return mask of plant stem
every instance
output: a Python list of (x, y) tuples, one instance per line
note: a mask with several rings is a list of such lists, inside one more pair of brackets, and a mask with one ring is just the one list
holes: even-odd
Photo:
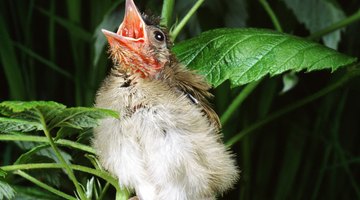
[(307, 37), (307, 39), (312, 40), (318, 39), (327, 34), (342, 28), (348, 26), (348, 25), (357, 21), (360, 20), (360, 8), (356, 13), (338, 22), (337, 22), (326, 28), (324, 28), (324, 29), (314, 33)]
[[(117, 196), (116, 200), (123, 199), (127, 200), (127, 198), (129, 195), (128, 191), (125, 189), (120, 188), (120, 187), (117, 180), (108, 173), (107, 172), (98, 170), (83, 166), (77, 165), (67, 165), (73, 170), (75, 170), (83, 172), (94, 175), (103, 179), (111, 184), (116, 190), (116, 196)], [(0, 168), (5, 171), (27, 170), (32, 169), (59, 169), (63, 168), (63, 165), (58, 163), (33, 163), (29, 164), (21, 164), (15, 165), (1, 166)]]
[[(254, 82), (247, 85), (244, 88), (239, 94), (233, 101), (228, 108), (221, 117), (220, 120), (222, 125), (224, 126), (229, 120), (232, 115), (240, 106), (245, 99), (251, 94), (261, 81), (261, 80)], [(275, 14), (266, 0), (259, 0), (262, 5), (266, 11), (269, 15), (277, 31), (282, 32), (284, 32), (283, 31), (279, 22)]]
[(244, 137), (253, 131), (278, 118), (290, 112), (311, 102), (319, 98), (340, 87), (353, 77), (356, 76), (360, 75), (360, 73), (359, 69), (355, 69), (354, 71), (350, 72), (349, 72), (345, 75), (339, 80), (332, 84), (309, 96), (302, 99), (283, 108), (275, 112), (264, 119), (258, 121), (241, 131), (226, 142), (226, 146), (230, 147), (239, 141)]
[(76, 200), (76, 198), (67, 194), (52, 187), (40, 181), (26, 173), (20, 170), (14, 173), (17, 174), (31, 182), (40, 187), (48, 191), (61, 197), (65, 199), (72, 200)]
[(246, 85), (236, 98), (235, 98), (227, 109), (221, 117), (220, 120), (222, 125), (225, 126), (235, 111), (239, 108), (242, 103), (251, 93), (258, 85), (261, 81), (262, 80), (258, 80), (258, 81)]
[(341, 118), (344, 111), (345, 104), (348, 92), (347, 90), (342, 96), (342, 100), (338, 103), (338, 107), (334, 119), (332, 130), (330, 131), (332, 135), (333, 145), (334, 143), (334, 149), (340, 162), (341, 163), (344, 170), (347, 175), (352, 186), (358, 199), (360, 199), (360, 190), (357, 183), (356, 179), (355, 179), (347, 161), (346, 153), (343, 148), (339, 141), (340, 124)]
[(161, 18), (161, 25), (164, 26), (169, 27), (170, 25), (171, 20), (174, 7), (175, 0), (164, 0), (162, 9)]
[[(43, 130), (49, 142), (57, 157), (67, 173), (68, 176), (71, 181), (72, 181), (81, 200), (85, 200), (87, 199), (85, 194), (79, 183), (76, 178), (72, 170), (66, 162), (56, 145), (48, 129), (44, 118), (43, 115), (40, 115), (41, 122), (44, 129)], [(41, 113), (40, 111), (37, 112)]]
[[(38, 136), (20, 135), (14, 135), (4, 134), (0, 134), (0, 141), (22, 141), (41, 142), (48, 142), (48, 140), (46, 137), (42, 136)], [(55, 144), (69, 147), (76, 149), (81, 150), (88, 153), (95, 154), (95, 150), (89, 146), (85, 145), (75, 142), (68, 140), (62, 139), (58, 139), (60, 140), (55, 141)]]
[(170, 34), (170, 36), (172, 39), (174, 41), (180, 32), (189, 20), (197, 10), (202, 4), (205, 0), (198, 0), (190, 10), (180, 22)]
[(266, 0), (259, 0), (261, 4), (264, 8), (266, 12), (267, 12), (271, 19), (273, 24), (274, 24), (276, 30), (280, 32), (283, 32), (283, 30), (279, 22), (279, 21), (274, 12)]

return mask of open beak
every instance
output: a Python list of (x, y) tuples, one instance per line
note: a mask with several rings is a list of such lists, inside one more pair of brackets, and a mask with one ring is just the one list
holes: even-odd
[(137, 43), (143, 43), (146, 41), (145, 24), (136, 6), (133, 1), (134, 0), (126, 0), (125, 13), (123, 21), (120, 25), (117, 32), (116, 33), (103, 29), (102, 30), (102, 31), (105, 35), (107, 37), (108, 41), (111, 46), (116, 44), (117, 42), (121, 45), (128, 46), (132, 46), (132, 44)]
[(146, 25), (142, 17), (134, 3), (133, 0), (126, 0), (125, 14), (123, 21), (120, 25), (116, 33), (103, 29), (102, 31), (106, 36), (111, 47), (111, 54), (117, 62), (123, 63), (121, 66), (132, 71), (141, 75), (141, 77), (145, 77), (156, 74), (164, 66), (159, 61), (156, 56), (150, 55), (148, 50), (149, 46), (149, 41), (147, 37), (146, 29)]

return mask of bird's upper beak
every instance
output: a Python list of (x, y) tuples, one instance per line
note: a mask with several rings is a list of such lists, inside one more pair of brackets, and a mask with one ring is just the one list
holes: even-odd
[(124, 17), (123, 21), (120, 25), (117, 32), (116, 33), (103, 29), (102, 30), (102, 31), (105, 35), (107, 37), (108, 41), (111, 46), (117, 43), (121, 45), (128, 46), (133, 46), (134, 43), (143, 43), (147, 40), (147, 36), (145, 31), (145, 23), (142, 18), (136, 6), (133, 1), (134, 0), (126, 0), (125, 14)]

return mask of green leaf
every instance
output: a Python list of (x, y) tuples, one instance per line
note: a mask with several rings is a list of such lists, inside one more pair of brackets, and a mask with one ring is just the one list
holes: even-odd
[(0, 178), (4, 178), (6, 175), (7, 174), (6, 171), (5, 171), (0, 168)]
[(35, 130), (42, 130), (42, 126), (41, 123), (28, 121), (27, 120), (19, 119), (6, 118), (0, 117), (0, 132), (5, 133), (10, 133), (15, 131), (28, 132)]
[(43, 189), (37, 187), (33, 187), (25, 186), (27, 187), (16, 186), (15, 188), (17, 192), (15, 196), (14, 200), (63, 200), (63, 198), (59, 197), (56, 195), (54, 195)]
[(0, 199), (4, 199), (4, 197), (8, 199), (12, 199), (15, 195), (15, 192), (13, 188), (7, 183), (1, 180), (0, 181)]
[(58, 115), (66, 107), (63, 105), (55, 102), (35, 101), (23, 102), (25, 101), (5, 101), (0, 104), (0, 114), (1, 114), (10, 118), (0, 118), (0, 127), (2, 132), (8, 133), (13, 131), (17, 131), (28, 132), (34, 130), (45, 130), (46, 127), (43, 126), (43, 120), (48, 121)]
[[(54, 151), (47, 144), (41, 145), (35, 142), (30, 142), (16, 141), (16, 143), (20, 148), (25, 150), (29, 150), (25, 155), (23, 154), (24, 157), (20, 160), (16, 162), (28, 162), (28, 161), (33, 163), (40, 162), (45, 162), (47, 163), (55, 161), (55, 162), (60, 163), (60, 162)], [(67, 164), (71, 164), (72, 157), (67, 152), (60, 150), (59, 150), (62, 156)], [(38, 156), (37, 158), (33, 158), (31, 157), (35, 155), (35, 157)], [(40, 160), (38, 161), (34, 160), (36, 159)]]
[(67, 106), (62, 105), (62, 104), (51, 101), (5, 101), (0, 103), (0, 113), (4, 115), (8, 116), (12, 114), (18, 113), (33, 109), (52, 109), (57, 110), (59, 109), (63, 109)]
[[(63, 105), (55, 102), (37, 101), (21, 102), (23, 101), (6, 101), (1, 103), (0, 104), (0, 114), (1, 114), (9, 118), (0, 117), (0, 130), (5, 133), (16, 131), (28, 132), (34, 130), (46, 130), (44, 129), (52, 130), (53, 128), (68, 127), (77, 129), (90, 128), (94, 127), (98, 125), (98, 120), (103, 118), (110, 117), (119, 118), (118, 112), (104, 109), (96, 108), (81, 107), (67, 108)], [(46, 124), (43, 124), (45, 120)]]
[(225, 14), (224, 12), (225, 23), (226, 27), (245, 27), (246, 25), (246, 21), (248, 20), (249, 16), (247, 6), (247, 1), (245, 0), (233, 0), (231, 1), (226, 1), (224, 2), (228, 8), (227, 12)]
[[(34, 147), (27, 152), (24, 153), (20, 156), (18, 158), (15, 162), (14, 164), (24, 164), (34, 162), (34, 163), (38, 162), (42, 162), (44, 163), (49, 162), (53, 162), (55, 161), (46, 156), (36, 155), (40, 150), (47, 148), (51, 145), (47, 144), (43, 144)], [(18, 143), (19, 145), (20, 143), (22, 147), (26, 149), (23, 144), (34, 144), (30, 142), (24, 143), (26, 142)]]
[(8, 199), (10, 199), (14, 197), (15, 193), (14, 189), (6, 182), (5, 181), (4, 179), (7, 173), (3, 170), (0, 167), (0, 199), (4, 199), (4, 197)]
[(173, 50), (179, 59), (187, 67), (195, 70), (204, 75), (209, 82), (216, 86), (229, 79), (233, 86), (243, 85), (258, 80), (268, 74), (272, 76), (291, 70), (297, 72), (302, 70), (309, 71), (328, 69), (335, 71), (340, 67), (354, 63), (357, 59), (343, 54), (314, 42), (290, 35), (269, 30), (248, 28), (246, 29), (218, 29), (206, 32), (195, 38), (185, 41), (174, 46)]
[[(346, 17), (344, 12), (338, 7), (334, 5), (334, 3), (328, 0), (283, 0), (290, 9), (292, 10), (299, 21), (305, 24), (305, 25), (310, 31), (312, 33), (319, 31), (339, 21), (344, 19)], [(324, 43), (329, 47), (336, 49), (340, 40), (340, 30), (334, 32), (323, 37)]]
[(79, 129), (87, 128), (91, 128), (97, 126), (98, 124), (98, 120), (103, 118), (110, 117), (119, 118), (119, 116), (117, 112), (109, 110), (96, 108), (79, 107), (75, 107), (73, 108), (69, 108), (65, 109), (62, 113), (55, 117), (50, 124), (49, 127), (67, 127)]

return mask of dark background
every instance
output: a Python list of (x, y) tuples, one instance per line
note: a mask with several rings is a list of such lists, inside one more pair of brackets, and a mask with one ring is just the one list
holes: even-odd
[[(233, 190), (226, 194), (222, 199), (360, 199), (360, 138), (359, 134), (360, 122), (360, 79), (356, 77), (334, 91), (276, 119), (252, 131), (231, 148), (236, 152), (238, 163), (242, 171), (242, 178)], [(0, 101), (9, 100), (50, 100), (60, 102), (68, 106), (92, 106), (95, 93), (111, 65), (105, 48), (97, 48), (94, 44), (105, 44), (98, 41), (105, 40), (98, 28), (107, 28), (114, 29), (121, 22), (124, 5), (123, 1), (69, 0), (65, 1), (46, 0), (32, 0), (22, 1), (0, 0), (0, 33), (0, 51)], [(225, 141), (239, 132), (268, 117), (276, 111), (315, 93), (336, 82), (348, 72), (344, 68), (333, 73), (326, 71), (296, 74), (300, 82), (292, 89), (284, 94), (280, 94), (283, 85), (281, 76), (265, 78), (234, 115), (229, 123), (223, 128)], [(224, 27), (253, 27), (274, 29), (271, 19), (258, 1), (244, 0), (207, 0), (181, 33), (175, 43), (195, 36), (206, 30)], [(312, 33), (298, 18), (283, 0), (268, 0), (278, 18), (285, 32), (303, 37), (308, 37)], [(360, 57), (360, 23), (356, 22), (346, 26), (342, 32), (337, 51), (356, 57)], [(213, 103), (220, 116), (244, 87), (231, 88), (227, 82), (212, 90), (215, 95)], [(15, 161), (21, 150), (17, 144), (0, 142), (0, 165), (8, 165)], [(317, 0), (315, 2), (328, 2), (344, 12), (347, 17), (360, 10), (360, 1), (356, 0), (341, 1)], [(161, 11), (162, 0), (140, 0), (135, 3), (143, 10), (159, 15)], [(181, 19), (196, 1), (176, 1), (172, 24)], [(13, 178), (14, 184), (27, 185), (26, 181)], [(64, 186), (58, 186), (70, 194), (72, 190)], [(315, 15), (321, 12), (315, 10)], [(113, 16), (115, 20), (108, 20)]]

